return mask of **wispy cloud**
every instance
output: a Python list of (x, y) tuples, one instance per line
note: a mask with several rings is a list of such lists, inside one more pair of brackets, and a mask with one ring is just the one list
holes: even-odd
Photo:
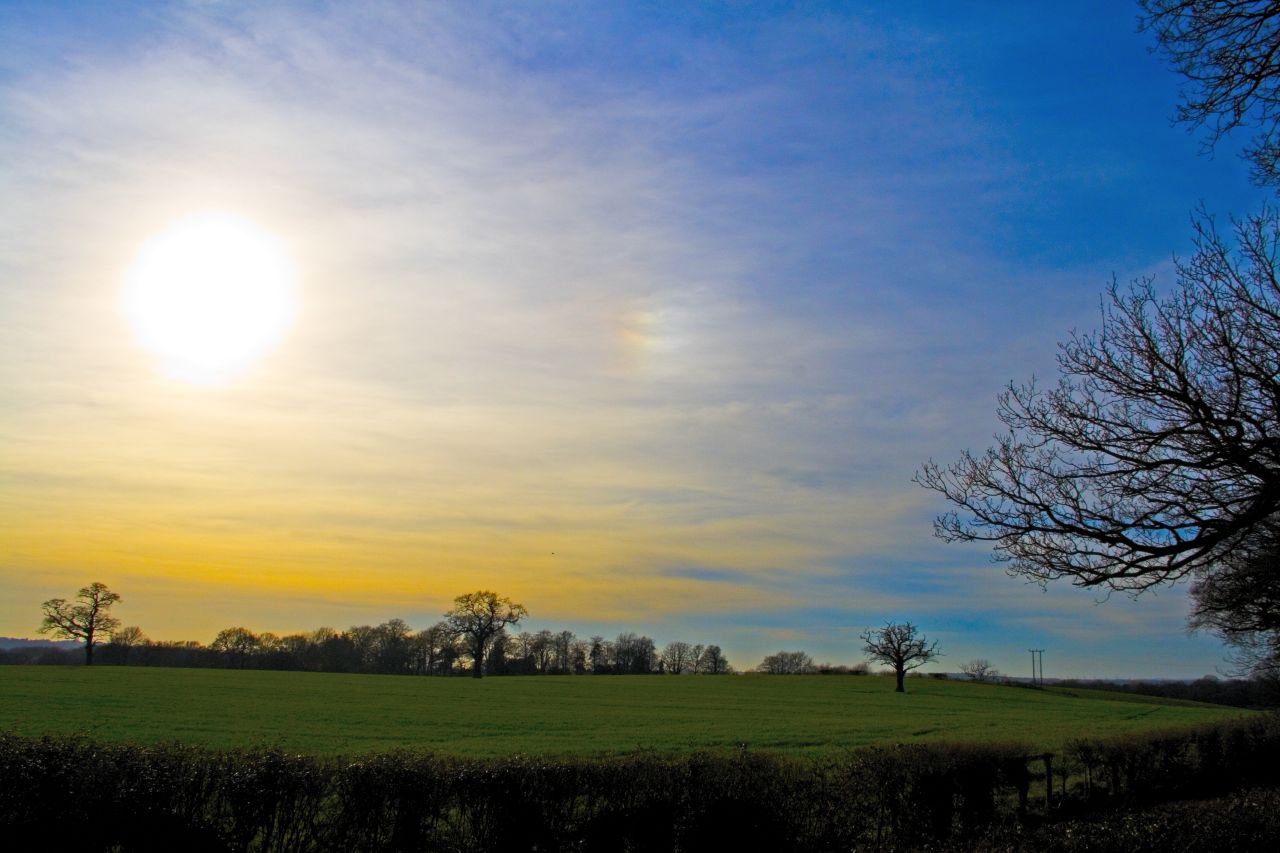
[[(0, 584), (24, 593), (0, 597), (0, 625), (26, 625), (32, 602), (92, 574), (118, 577), (134, 587), (228, 590), (193, 609), (148, 609), (153, 634), (216, 631), (259, 593), (285, 606), (255, 608), (266, 628), (298, 628), (330, 619), (336, 607), (431, 614), (468, 587), (498, 585), (549, 621), (724, 630), (746, 663), (772, 638), (837, 636), (903, 604), (942, 620), (968, 606), (1013, 631), (1000, 611), (1025, 604), (1024, 591), (929, 540), (930, 496), (909, 482), (921, 460), (985, 441), (999, 384), (1052, 366), (1052, 338), (1093, 317), (1100, 261), (1082, 251), (1072, 263), (1040, 264), (1007, 217), (1074, 181), (1131, 183), (1146, 153), (1122, 149), (1051, 175), (1001, 135), (1014, 126), (993, 113), (1012, 98), (983, 74), (996, 61), (957, 35), (961, 22), (822, 12), (603, 9), (590, 5), (370, 4), (242, 7), (197, 2), (163, 7), (108, 34), (49, 18), (39, 50), (15, 51), (0, 84), (0, 274)], [(141, 241), (183, 213), (210, 208), (234, 210), (282, 237), (300, 269), (301, 314), (286, 342), (237, 385), (197, 390), (158, 376), (118, 315), (118, 278)], [(996, 54), (1045, 24), (1021, 18), (988, 47)], [(1106, 623), (1058, 598), (1038, 616)]]

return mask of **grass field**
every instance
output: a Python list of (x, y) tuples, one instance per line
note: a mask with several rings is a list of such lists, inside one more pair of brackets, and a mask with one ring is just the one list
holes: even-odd
[(1019, 740), (1055, 752), (1066, 740), (1193, 724), (1244, 713), (1216, 706), (1085, 690), (1040, 690), (924, 679), (910, 680), (907, 694), (894, 694), (892, 678), (812, 676), (652, 677), (566, 677), (434, 678), (257, 671), (106, 667), (2, 666), (0, 670), (0, 730), (23, 735), (80, 734), (107, 741), (180, 742), (223, 748), (266, 745), (311, 754), (350, 754), (408, 748), (467, 755), (618, 753), (644, 748), (666, 751), (748, 748), (810, 755), (862, 745), (899, 742)]

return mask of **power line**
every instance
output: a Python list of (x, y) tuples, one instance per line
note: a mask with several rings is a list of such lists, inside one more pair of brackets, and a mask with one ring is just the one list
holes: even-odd
[[(1044, 649), (1028, 649), (1031, 655), (1032, 667), (1032, 682), (1033, 686), (1042, 686), (1044, 677), (1043, 670), (1043, 655)], [(1039, 676), (1037, 679), (1037, 655), (1039, 655)]]

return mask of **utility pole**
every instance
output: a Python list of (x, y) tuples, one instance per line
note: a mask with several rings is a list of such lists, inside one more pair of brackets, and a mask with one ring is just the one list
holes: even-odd
[[(1043, 686), (1043, 655), (1044, 649), (1028, 649), (1031, 655), (1032, 667), (1032, 686)], [(1037, 679), (1037, 655), (1039, 655), (1039, 676)]]

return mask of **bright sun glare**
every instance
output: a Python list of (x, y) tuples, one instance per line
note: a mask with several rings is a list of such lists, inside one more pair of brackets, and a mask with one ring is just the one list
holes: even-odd
[(164, 372), (195, 383), (218, 383), (246, 370), (285, 335), (297, 312), (294, 268), (280, 240), (247, 220), (231, 214), (211, 212), (187, 216), (145, 242), (124, 277), (122, 307), (140, 343), (159, 357)]

